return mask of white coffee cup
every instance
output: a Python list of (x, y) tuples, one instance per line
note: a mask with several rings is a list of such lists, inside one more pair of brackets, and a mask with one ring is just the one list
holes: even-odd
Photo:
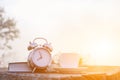
[(79, 64), (80, 57), (79, 54), (75, 53), (62, 53), (59, 58), (59, 63), (61, 68), (78, 68)]

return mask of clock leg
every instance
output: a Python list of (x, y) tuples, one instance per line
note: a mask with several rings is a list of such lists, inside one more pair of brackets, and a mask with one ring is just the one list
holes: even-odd
[(34, 67), (32, 71), (32, 73), (34, 73), (36, 69), (36, 67)]

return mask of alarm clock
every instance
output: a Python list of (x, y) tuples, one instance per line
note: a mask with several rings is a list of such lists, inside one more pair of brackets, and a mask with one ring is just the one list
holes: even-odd
[[(35, 72), (37, 70), (43, 71), (46, 70), (51, 63), (52, 59), (51, 55), (52, 49), (53, 51), (51, 44), (49, 43), (48, 42), (45, 38), (38, 37), (40, 38), (36, 38), (32, 41), (34, 42), (30, 42), (28, 48), (28, 50), (32, 50), (31, 51), (28, 57), (28, 65), (32, 68), (32, 72)], [(46, 42), (43, 44), (39, 44), (35, 42), (36, 40), (40, 39), (38, 40), (43, 40)]]

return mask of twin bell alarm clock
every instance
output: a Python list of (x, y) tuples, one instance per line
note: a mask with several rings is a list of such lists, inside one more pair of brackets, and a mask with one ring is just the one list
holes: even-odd
[[(28, 48), (28, 50), (32, 50), (31, 51), (28, 57), (28, 65), (32, 68), (32, 72), (35, 72), (37, 70), (43, 71), (47, 69), (50, 64), (51, 64), (52, 58), (51, 56), (52, 48), (51, 44), (49, 43), (48, 42), (45, 38), (39, 37), (37, 38), (36, 38), (32, 41), (34, 42), (30, 42)], [(36, 40), (43, 40), (44, 42), (44, 44), (41, 43), (41, 44), (36, 43)]]

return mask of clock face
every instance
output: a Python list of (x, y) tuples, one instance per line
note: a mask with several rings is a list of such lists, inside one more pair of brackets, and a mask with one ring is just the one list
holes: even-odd
[(41, 48), (34, 50), (33, 55), (31, 57), (33, 61), (34, 64), (39, 67), (44, 67), (48, 66), (51, 61), (51, 57), (50, 53), (46, 50), (42, 48)]

